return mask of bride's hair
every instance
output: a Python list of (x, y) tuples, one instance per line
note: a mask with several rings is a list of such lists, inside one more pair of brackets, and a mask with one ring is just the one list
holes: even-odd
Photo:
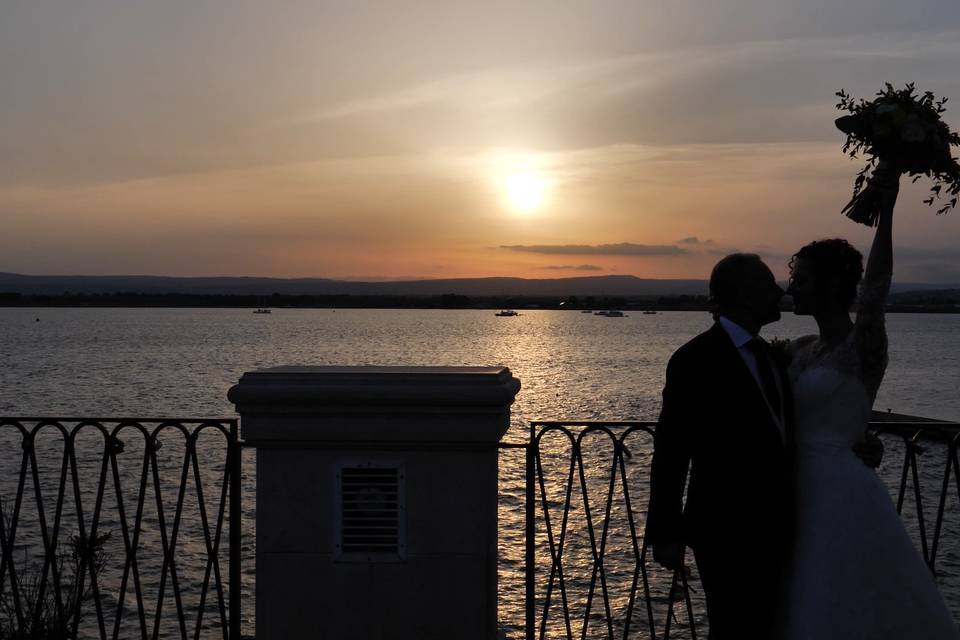
[(802, 260), (810, 267), (817, 290), (823, 295), (829, 295), (826, 283), (836, 283), (836, 302), (846, 308), (851, 306), (857, 295), (857, 287), (863, 275), (863, 255), (844, 238), (818, 240), (807, 244), (792, 256), (789, 265), (792, 279), (798, 261)]

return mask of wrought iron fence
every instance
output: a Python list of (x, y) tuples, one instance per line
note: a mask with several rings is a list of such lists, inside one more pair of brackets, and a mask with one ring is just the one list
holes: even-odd
[[(671, 573), (651, 562), (643, 536), (647, 507), (655, 422), (532, 421), (528, 443), (504, 443), (504, 448), (523, 448), (526, 454), (525, 637), (529, 640), (552, 638), (658, 638), (706, 636), (706, 608), (694, 567)], [(932, 571), (936, 572), (938, 553), (944, 546), (946, 533), (960, 534), (960, 527), (945, 525), (960, 520), (960, 466), (958, 459), (960, 424), (940, 422), (872, 422), (870, 428), (885, 441), (884, 473), (901, 514)], [(960, 594), (960, 536), (950, 540), (953, 559), (949, 572), (957, 584), (943, 585), (953, 589), (955, 615)]]
[[(954, 508), (960, 507), (960, 461), (957, 456), (960, 445), (960, 423), (926, 421), (922, 422), (884, 422), (876, 421), (871, 423), (871, 430), (895, 442), (899, 445), (893, 453), (900, 456), (900, 473), (896, 493), (897, 512), (906, 519), (912, 516), (915, 540), (931, 570), (936, 576), (938, 553), (942, 548), (948, 515), (959, 516), (958, 511), (946, 509), (954, 491), (957, 502), (953, 504)], [(904, 511), (908, 498), (912, 500), (912, 513), (908, 515)], [(925, 494), (927, 505), (932, 501), (936, 505), (932, 515), (925, 504)], [(953, 527), (952, 532), (960, 539), (960, 529)], [(925, 466), (921, 462), (921, 457), (926, 455), (929, 461)], [(931, 493), (930, 484), (936, 489), (936, 493)], [(933, 530), (928, 529), (932, 516)], [(891, 458), (888, 446), (887, 458)]]
[(0, 418), (0, 638), (92, 637), (101, 638), (212, 637), (240, 639), (240, 445), (237, 421), (216, 419)]
[[(236, 420), (0, 418), (0, 637), (207, 637), (240, 638), (240, 441)], [(655, 422), (540, 421), (531, 423), (529, 442), (501, 446), (525, 449), (525, 638), (695, 638), (704, 633), (705, 610), (695, 573), (666, 572), (650, 561), (643, 538)], [(958, 577), (958, 541), (948, 534), (960, 532), (960, 424), (931, 422), (873, 422), (870, 427), (888, 442), (885, 464), (897, 505), (934, 573), (946, 547), (945, 573)]]

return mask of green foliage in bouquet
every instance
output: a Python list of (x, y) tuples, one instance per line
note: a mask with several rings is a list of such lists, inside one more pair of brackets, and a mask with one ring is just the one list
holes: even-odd
[[(873, 101), (855, 100), (843, 90), (836, 93), (840, 99), (836, 107), (850, 114), (836, 119), (836, 125), (847, 137), (842, 150), (853, 158), (867, 156), (867, 163), (858, 174), (854, 184), (853, 198), (842, 211), (854, 220), (871, 226), (875, 224), (884, 199), (883, 190), (896, 192), (897, 179), (902, 174), (909, 174), (915, 183), (921, 176), (928, 176), (933, 182), (930, 195), (924, 203), (932, 206), (936, 200), (949, 198), (936, 212), (941, 215), (956, 206), (960, 192), (960, 166), (951, 153), (951, 146), (960, 146), (960, 135), (951, 131), (942, 118), (947, 98), (937, 99), (930, 91), (917, 96), (914, 84), (910, 83), (898, 90), (888, 83)], [(868, 179), (867, 174), (872, 170), (874, 175)]]

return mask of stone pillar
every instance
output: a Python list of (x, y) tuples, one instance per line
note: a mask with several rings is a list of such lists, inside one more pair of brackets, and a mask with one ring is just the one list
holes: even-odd
[(246, 373), (228, 394), (241, 416), (242, 435), (247, 445), (256, 447), (256, 640), (299, 638), (349, 640), (427, 639), (492, 640), (497, 634), (497, 444), (509, 426), (510, 406), (521, 384), (505, 367), (279, 367)]

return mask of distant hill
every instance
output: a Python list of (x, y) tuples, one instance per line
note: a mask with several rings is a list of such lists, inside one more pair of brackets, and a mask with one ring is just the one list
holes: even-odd
[(97, 294), (122, 292), (160, 294), (238, 295), (378, 295), (431, 296), (453, 293), (470, 296), (587, 296), (704, 295), (707, 291), (707, 282), (702, 280), (656, 280), (617, 275), (552, 279), (490, 278), (446, 279), (374, 282), (349, 281), (315, 278), (199, 277), (188, 278), (149, 276), (36, 276), (0, 273), (0, 292), (40, 295), (58, 295), (66, 293)]
[[(626, 275), (616, 275), (545, 279), (532, 279), (503, 277), (371, 282), (348, 281), (317, 278), (202, 277), (122, 276), (36, 276), (0, 272), (0, 293), (36, 295), (137, 293), (146, 294), (233, 295), (288, 295), (434, 296), (451, 293), (468, 296), (493, 297), (497, 296), (556, 297), (579, 296), (654, 296), (707, 295), (707, 280), (671, 279), (644, 279)], [(946, 291), (948, 286), (917, 283), (894, 283), (893, 292)], [(960, 284), (948, 289), (960, 289)]]
[(935, 288), (937, 289), (916, 290), (912, 290), (895, 293), (891, 295), (888, 302), (892, 305), (913, 305), (926, 306), (949, 305), (960, 305), (960, 288)]

